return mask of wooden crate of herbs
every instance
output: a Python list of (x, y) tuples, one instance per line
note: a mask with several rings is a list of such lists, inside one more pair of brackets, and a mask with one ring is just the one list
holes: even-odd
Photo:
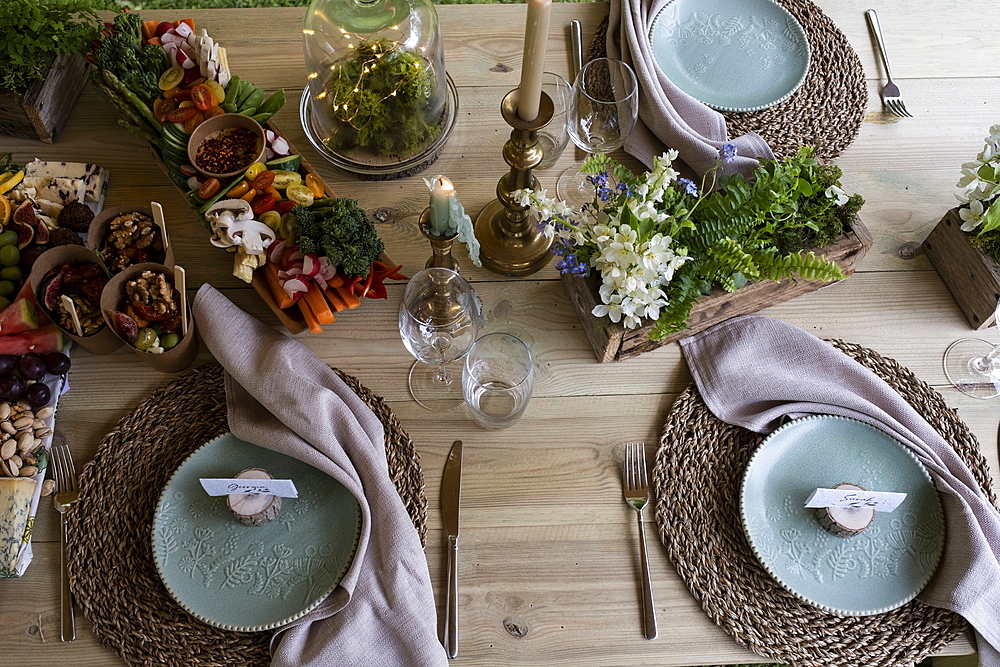
[[(706, 329), (729, 318), (754, 312), (818, 289), (832, 283), (788, 278), (778, 282), (772, 281), (753, 282), (734, 292), (727, 292), (719, 288), (696, 302), (688, 320), (689, 328), (657, 341), (647, 338), (653, 322), (636, 329), (628, 330), (606, 318), (598, 318), (591, 314), (594, 306), (600, 303), (598, 292), (600, 278), (592, 275), (583, 278), (563, 273), (562, 280), (597, 358), (601, 363), (631, 358)], [(873, 238), (860, 219), (856, 218), (850, 229), (840, 236), (833, 243), (813, 251), (835, 262), (845, 275), (851, 275), (872, 245)]]
[(87, 81), (88, 61), (82, 56), (74, 54), (57, 56), (45, 79), (32, 83), (23, 95), (14, 95), (6, 91), (0, 91), (0, 135), (37, 139), (47, 143), (54, 143), (67, 121), (70, 113)]

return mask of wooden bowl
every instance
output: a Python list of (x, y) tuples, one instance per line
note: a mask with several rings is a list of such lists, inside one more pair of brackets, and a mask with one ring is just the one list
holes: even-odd
[[(187, 150), (190, 163), (199, 173), (206, 177), (215, 178), (225, 182), (243, 174), (250, 165), (264, 160), (266, 143), (263, 129), (261, 125), (248, 116), (236, 113), (227, 113), (208, 119), (194, 129), (189, 139)], [(204, 142), (219, 135), (237, 128), (243, 128), (253, 133), (256, 138), (256, 146), (255, 157), (235, 169), (221, 173), (211, 172), (199, 166), (197, 158)]]

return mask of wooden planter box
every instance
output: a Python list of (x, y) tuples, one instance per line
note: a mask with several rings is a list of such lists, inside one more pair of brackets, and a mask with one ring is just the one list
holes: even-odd
[(995, 311), (1000, 295), (1000, 267), (994, 258), (969, 244), (969, 235), (960, 228), (962, 223), (957, 207), (948, 211), (922, 244), (924, 251), (973, 328), (979, 330), (995, 325)]
[(47, 143), (53, 143), (65, 125), (69, 115), (87, 81), (89, 63), (81, 54), (58, 56), (45, 79), (32, 84), (21, 98), (6, 92), (0, 92), (0, 135), (37, 139)]
[[(584, 278), (563, 274), (562, 279), (598, 361), (602, 363), (630, 358), (699, 332), (727, 319), (746, 314), (786, 301), (830, 284), (826, 282), (799, 280), (790, 277), (779, 282), (767, 281), (749, 283), (735, 292), (727, 292), (718, 288), (695, 303), (688, 321), (689, 328), (658, 341), (649, 340), (648, 335), (653, 322), (630, 331), (606, 318), (598, 318), (592, 315), (593, 308), (600, 302), (598, 294), (599, 278), (593, 275)], [(855, 219), (852, 228), (831, 244), (814, 252), (836, 262), (845, 275), (852, 274), (873, 243), (873, 238), (860, 219)]]

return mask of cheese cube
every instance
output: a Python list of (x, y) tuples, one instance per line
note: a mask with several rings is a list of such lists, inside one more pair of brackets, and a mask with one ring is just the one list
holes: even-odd
[(19, 554), (26, 542), (25, 538), (29, 519), (29, 511), (37, 483), (33, 478), (0, 478), (0, 576), (9, 576), (14, 574)]

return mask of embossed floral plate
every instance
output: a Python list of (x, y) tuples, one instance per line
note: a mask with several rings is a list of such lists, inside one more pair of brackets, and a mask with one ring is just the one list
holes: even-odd
[[(741, 496), (741, 518), (753, 551), (767, 571), (797, 598), (826, 611), (845, 616), (863, 616), (887, 612), (913, 599), (928, 582), (938, 564), (944, 544), (944, 520), (937, 492), (925, 468), (901, 442), (881, 431), (854, 419), (823, 415), (803, 418), (787, 423), (766, 437), (746, 467)], [(871, 491), (905, 492), (909, 495), (893, 513), (877, 512), (871, 527), (851, 538), (839, 538), (821, 528), (814, 509), (803, 508), (807, 498), (816, 487), (830, 488), (841, 482), (858, 484)]]
[[(228, 630), (251, 632), (273, 629), (294, 621), (316, 607), (334, 588), (347, 571), (357, 548), (361, 522), (359, 503), (339, 482), (302, 461), (240, 440), (228, 433), (203, 445), (181, 464), (163, 490), (153, 522), (152, 540), (155, 565), (170, 594), (189, 613), (205, 623)], [(240, 524), (227, 508), (226, 497), (210, 497), (200, 485), (199, 478), (231, 478), (244, 469), (262, 467), (276, 478), (294, 480), (300, 497), (283, 499), (279, 515), (264, 526), (250, 527)]]
[(668, 79), (683, 91), (711, 107), (723, 111), (749, 112), (764, 109), (784, 101), (796, 91), (805, 78), (810, 63), (810, 48), (804, 29), (787, 10), (771, 0), (673, 0), (662, 7), (651, 23), (649, 38), (654, 59)]

